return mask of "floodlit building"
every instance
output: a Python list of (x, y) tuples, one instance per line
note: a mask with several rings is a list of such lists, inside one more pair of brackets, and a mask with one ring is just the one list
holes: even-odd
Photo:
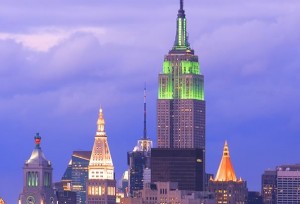
[(152, 142), (148, 137), (147, 134), (146, 115), (147, 111), (146, 110), (146, 88), (144, 91), (144, 122), (143, 137), (139, 140), (138, 140), (137, 144), (131, 152), (128, 152), (127, 157), (127, 162), (129, 167), (128, 171), (129, 181), (129, 194), (130, 196), (134, 196), (134, 192), (135, 192), (142, 189), (145, 184), (146, 183), (150, 183), (151, 181), (151, 165), (150, 167)]
[(89, 204), (116, 204), (116, 182), (115, 178), (113, 162), (111, 156), (107, 139), (107, 136), (105, 130), (105, 123), (102, 108), (100, 108), (98, 121), (97, 122), (97, 130), (96, 134), (93, 148), (88, 168), (87, 194), (87, 198), (86, 203)]
[[(174, 44), (172, 48), (164, 58), (162, 73), (159, 74), (159, 82), (157, 106), (157, 142), (158, 148), (154, 151), (162, 151), (165, 157), (169, 157), (164, 168), (165, 178), (158, 179), (158, 173), (159, 166), (151, 166), (151, 181), (156, 182), (163, 181), (178, 182), (180, 190), (204, 190), (205, 158), (205, 111), (204, 88), (204, 77), (200, 72), (198, 57), (194, 52), (188, 41), (187, 24), (183, 0), (180, 0), (180, 7), (177, 14), (176, 33)], [(196, 156), (201, 154), (201, 158), (198, 158), (201, 163), (195, 163), (190, 166), (185, 166), (185, 169), (190, 173), (191, 177), (186, 174), (183, 177), (184, 172), (180, 173), (182, 166), (172, 166), (172, 159), (179, 161), (182, 160), (181, 164), (185, 165), (183, 160), (178, 155), (178, 150), (183, 151), (187, 151), (184, 156), (187, 161), (191, 161)], [(152, 150), (151, 160), (155, 158), (157, 160), (151, 165), (161, 165), (162, 159), (157, 153), (155, 157)], [(193, 184), (193, 187), (185, 185), (191, 181), (192, 177), (197, 180), (197, 184)], [(180, 179), (173, 177), (181, 174)], [(165, 177), (171, 179), (166, 181)], [(192, 157), (187, 158), (188, 154)]]
[(233, 166), (230, 159), (229, 150), (227, 142), (225, 142), (222, 158), (215, 178), (211, 178), (209, 182), (209, 186), (208, 187), (210, 192), (215, 193), (215, 195), (217, 203), (228, 204), (246, 204), (247, 202), (247, 198), (248, 192), (246, 182), (241, 179), (237, 179)]
[(56, 195), (52, 186), (52, 166), (50, 161), (46, 159), (42, 150), (40, 146), (41, 141), (41, 137), (38, 132), (34, 138), (35, 142), (35, 147), (29, 159), (25, 163), (23, 169), (23, 190), (19, 197), (19, 204), (57, 204), (57, 199)]

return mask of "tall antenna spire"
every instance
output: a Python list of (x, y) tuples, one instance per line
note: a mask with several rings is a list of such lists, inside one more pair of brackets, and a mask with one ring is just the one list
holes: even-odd
[(184, 9), (184, 0), (180, 0), (180, 9), (178, 10), (177, 19), (177, 24), (176, 35), (173, 50), (184, 50), (189, 49), (189, 46), (187, 32), (186, 17)]
[(183, 10), (184, 4), (183, 0), (180, 0), (180, 10)]
[(143, 135), (143, 139), (147, 139), (147, 134), (146, 119), (146, 84), (145, 82), (144, 93), (144, 128)]

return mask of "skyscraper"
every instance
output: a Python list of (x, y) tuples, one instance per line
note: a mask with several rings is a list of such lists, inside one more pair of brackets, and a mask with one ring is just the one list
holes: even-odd
[(86, 202), (86, 183), (88, 179), (88, 168), (89, 162), (91, 155), (91, 151), (73, 151), (73, 153), (66, 170), (62, 178), (61, 183), (63, 183), (63, 189), (66, 191), (72, 191), (76, 192), (76, 203), (79, 204), (85, 204)]
[(40, 146), (41, 138), (38, 132), (34, 138), (35, 142), (35, 147), (32, 153), (30, 158), (25, 163), (23, 169), (23, 175), (24, 179), (23, 190), (19, 198), (19, 204), (56, 204), (57, 200), (54, 190), (52, 186), (52, 167), (51, 162), (46, 159), (44, 155)]
[(177, 17), (177, 27), (175, 41), (173, 47), (165, 57), (163, 64), (163, 70), (161, 74), (159, 74), (159, 85), (157, 107), (157, 124), (158, 148), (200, 148), (205, 149), (205, 112), (204, 89), (204, 77), (200, 72), (198, 58), (198, 56), (194, 55), (194, 50), (190, 47), (186, 26), (187, 23), (184, 9), (183, 8), (183, 0), (180, 0), (180, 8)]
[(277, 174), (276, 170), (267, 170), (263, 173), (262, 178), (261, 186), (262, 184), (261, 192), (263, 199), (263, 203), (266, 204), (276, 204), (277, 186)]
[(264, 203), (269, 204), (277, 204), (296, 203), (300, 203), (300, 195), (299, 191), (300, 181), (300, 164), (295, 164), (291, 165), (281, 165), (276, 167), (276, 170), (266, 170), (262, 176), (262, 194)]
[(229, 150), (227, 142), (226, 141), (224, 147), (223, 151), (223, 155), (217, 172), (215, 179), (211, 178), (209, 182), (209, 191), (215, 193), (217, 203), (229, 204), (232, 203), (239, 204), (243, 204), (247, 203), (247, 198), (248, 192), (246, 184), (246, 182), (241, 179), (237, 179), (233, 166), (230, 159)]
[[(203, 190), (204, 183), (205, 163), (205, 112), (204, 89), (204, 77), (200, 72), (198, 58), (195, 54), (188, 41), (187, 24), (185, 13), (183, 6), (183, 0), (180, 0), (180, 6), (177, 16), (177, 25), (175, 41), (173, 47), (164, 58), (162, 73), (159, 76), (159, 84), (157, 106), (157, 139), (158, 148), (152, 149), (151, 164), (151, 182), (178, 182), (179, 190), (191, 190), (198, 191)], [(163, 167), (163, 177), (160, 167)], [(181, 172), (183, 167), (185, 172)]]
[(100, 108), (98, 121), (97, 122), (97, 130), (96, 134), (93, 148), (88, 168), (87, 194), (87, 204), (96, 204), (100, 203), (111, 204), (116, 204), (116, 182), (114, 172), (114, 168), (109, 148), (108, 144), (107, 137), (105, 130), (105, 123), (103, 115), (102, 108)]
[(134, 192), (143, 189), (144, 183), (150, 182), (150, 170), (150, 163), (151, 155), (152, 141), (148, 138), (147, 134), (146, 115), (147, 111), (146, 110), (146, 89), (144, 89), (144, 121), (143, 136), (138, 142), (133, 151), (129, 152), (128, 153), (128, 159), (129, 171), (128, 169), (129, 177), (129, 192), (130, 196), (134, 196)]
[(277, 167), (277, 204), (298, 203), (300, 203), (300, 192), (299, 194), (300, 188), (300, 164), (296, 164), (292, 165), (282, 165)]

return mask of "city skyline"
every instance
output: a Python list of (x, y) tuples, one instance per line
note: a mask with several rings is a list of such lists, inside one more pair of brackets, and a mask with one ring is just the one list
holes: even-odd
[[(162, 57), (168, 48), (172, 47), (175, 31), (175, 20), (179, 1), (165, 2), (154, 1), (141, 3), (135, 0), (107, 2), (99, 1), (83, 2), (77, 1), (73, 2), (47, 1), (43, 4), (33, 0), (25, 6), (15, 1), (4, 1), (0, 13), (3, 17), (0, 30), (0, 116), (2, 147), (0, 151), (1, 159), (0, 177), (7, 186), (0, 188), (0, 196), (9, 203), (15, 203), (22, 186), (22, 166), (32, 150), (32, 136), (39, 131), (43, 138), (43, 150), (54, 167), (54, 181), (60, 180), (74, 150), (91, 150), (95, 128), (95, 121), (100, 104), (105, 108), (108, 138), (118, 180), (127, 167), (126, 154), (143, 134), (143, 83), (147, 81), (148, 97), (148, 136), (156, 142), (155, 107), (158, 87), (157, 76), (162, 67)], [(263, 3), (258, 1), (246, 2), (233, 1), (226, 3), (215, 0), (209, 2), (192, 0), (185, 3), (188, 21), (189, 41), (199, 57), (199, 62), (206, 79), (205, 86), (207, 114), (206, 152), (208, 173), (216, 172), (224, 140), (228, 140), (231, 145), (231, 158), (238, 177), (243, 177), (248, 183), (249, 190), (260, 190), (260, 177), (264, 170), (283, 163), (299, 163), (297, 147), (299, 131), (299, 77), (296, 73), (299, 63), (299, 47), (298, 32), (300, 3), (296, 1), (284, 2), (269, 0)]]

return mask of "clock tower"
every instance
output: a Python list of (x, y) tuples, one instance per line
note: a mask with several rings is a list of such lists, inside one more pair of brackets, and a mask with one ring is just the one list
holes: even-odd
[(30, 158), (25, 163), (23, 169), (23, 190), (19, 198), (19, 204), (57, 204), (57, 199), (54, 190), (52, 187), (52, 167), (51, 162), (46, 159), (44, 155), (40, 146), (41, 140), (39, 133), (38, 132), (34, 138), (35, 142), (35, 147), (32, 153)]

